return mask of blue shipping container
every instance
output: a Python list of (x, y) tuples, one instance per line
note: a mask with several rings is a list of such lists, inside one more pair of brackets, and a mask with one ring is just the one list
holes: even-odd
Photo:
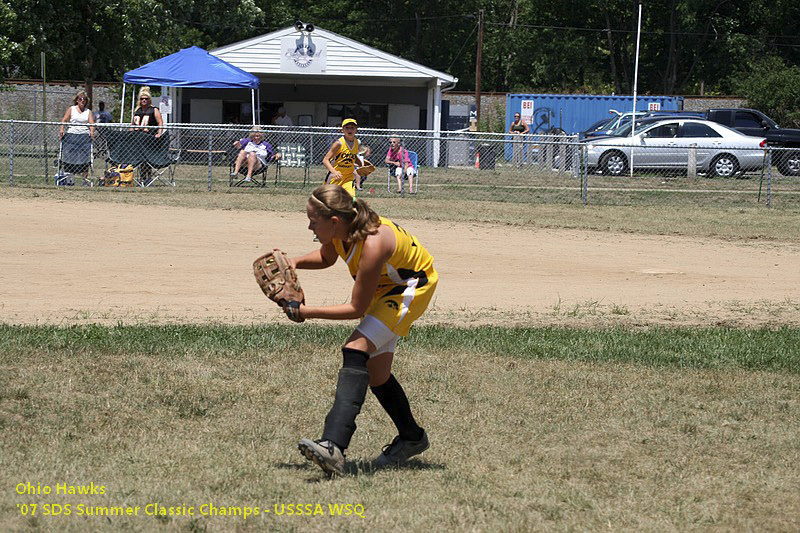
[[(633, 111), (633, 95), (620, 96), (576, 94), (508, 94), (506, 100), (506, 127), (505, 132), (509, 130), (514, 114), (522, 112), (523, 101), (529, 111), (522, 116), (532, 115), (532, 120), (528, 121), (530, 133), (545, 133), (554, 128), (559, 128), (567, 134), (578, 134), (603, 118), (612, 118), (612, 108), (622, 113)], [(661, 110), (683, 110), (683, 96), (653, 96), (639, 95), (636, 101), (636, 111)], [(512, 143), (505, 143), (504, 155), (506, 160), (512, 160)], [(523, 158), (529, 158), (527, 152)]]
[[(529, 124), (531, 133), (545, 133), (552, 128), (560, 128), (568, 134), (574, 134), (583, 131), (596, 122), (604, 118), (611, 118), (610, 110), (615, 109), (623, 113), (632, 111), (633, 103), (632, 95), (622, 96), (571, 94), (508, 94), (506, 102), (506, 132), (510, 126), (514, 115), (521, 111), (522, 101), (533, 101), (533, 119)], [(637, 97), (636, 105), (637, 111), (651, 110), (651, 104), (662, 110), (683, 110), (683, 96), (652, 96), (642, 95)]]

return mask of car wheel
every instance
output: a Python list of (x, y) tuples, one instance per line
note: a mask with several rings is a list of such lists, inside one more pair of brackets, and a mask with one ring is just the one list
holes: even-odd
[(709, 167), (709, 175), (713, 177), (730, 178), (736, 175), (739, 170), (739, 164), (737, 159), (733, 155), (724, 153), (716, 156), (712, 161)]
[(624, 154), (615, 150), (607, 153), (602, 156), (599, 166), (603, 174), (614, 176), (619, 176), (625, 173), (627, 169), (627, 160)]
[(780, 154), (779, 158), (776, 165), (781, 173), (786, 176), (800, 176), (800, 152), (795, 151)]

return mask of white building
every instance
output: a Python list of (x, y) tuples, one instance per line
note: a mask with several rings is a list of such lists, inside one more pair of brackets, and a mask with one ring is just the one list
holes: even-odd
[[(209, 51), (215, 56), (259, 77), (261, 83), (256, 107), (260, 107), (259, 123), (270, 124), (281, 107), (295, 125), (336, 126), (346, 117), (355, 117), (361, 127), (440, 130), (441, 92), (454, 88), (457, 78), (376, 49), (324, 29), (316, 28), (310, 33), (291, 27)], [(251, 122), (251, 96), (248, 90), (178, 89), (175, 121), (199, 123)]]

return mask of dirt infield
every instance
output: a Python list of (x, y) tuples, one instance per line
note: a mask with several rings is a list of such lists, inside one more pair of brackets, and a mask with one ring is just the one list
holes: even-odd
[[(399, 220), (432, 251), (442, 278), (434, 304), (424, 321), (457, 323), (601, 325), (611, 323), (634, 324), (728, 324), (733, 325), (800, 324), (800, 247), (791, 244), (737, 243), (706, 239), (629, 235), (582, 231)], [(275, 246), (295, 255), (315, 247), (304, 214), (234, 211), (62, 201), (42, 198), (2, 198), (0, 204), (0, 321), (11, 323), (127, 323), (145, 321), (246, 323), (284, 319), (261, 294), (250, 273), (253, 258)], [(302, 271), (302, 281), (309, 301), (315, 304), (338, 303), (348, 299), (351, 282), (341, 262), (329, 271)]]

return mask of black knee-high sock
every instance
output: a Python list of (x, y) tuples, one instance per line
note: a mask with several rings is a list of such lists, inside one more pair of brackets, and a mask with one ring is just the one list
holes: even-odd
[(369, 379), (366, 363), (370, 355), (362, 351), (347, 348), (343, 348), (343, 367), (339, 370), (335, 401), (326, 418), (323, 432), (322, 439), (331, 441), (342, 449), (346, 449), (357, 427), (355, 420), (360, 411), (366, 396)]
[(410, 406), (406, 395), (402, 387), (392, 373), (385, 384), (370, 388), (396, 426), (401, 438), (405, 440), (416, 441), (421, 439), (423, 435), (423, 430), (416, 422), (412, 414)]

